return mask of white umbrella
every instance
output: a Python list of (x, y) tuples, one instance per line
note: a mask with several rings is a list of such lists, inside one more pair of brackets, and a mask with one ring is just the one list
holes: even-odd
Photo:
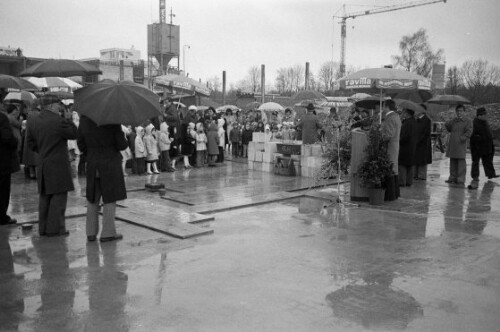
[(274, 102), (266, 102), (258, 107), (258, 110), (265, 111), (285, 111), (285, 108), (279, 104)]
[(68, 78), (56, 77), (44, 77), (40, 78), (36, 77), (27, 77), (26, 80), (40, 88), (52, 88), (63, 87), (71, 89), (71, 91), (82, 87), (82, 85)]

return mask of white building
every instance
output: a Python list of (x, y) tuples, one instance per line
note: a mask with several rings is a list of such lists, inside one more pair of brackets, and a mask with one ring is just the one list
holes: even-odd
[(135, 50), (132, 45), (131, 49), (112, 48), (100, 50), (100, 60), (107, 61), (118, 61), (122, 60), (127, 61), (131, 61), (135, 62), (141, 60), (140, 50)]

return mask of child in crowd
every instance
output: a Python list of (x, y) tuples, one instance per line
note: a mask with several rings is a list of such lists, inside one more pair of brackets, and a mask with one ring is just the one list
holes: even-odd
[(206, 161), (207, 141), (207, 137), (205, 133), (204, 132), (203, 124), (201, 123), (197, 123), (196, 134), (196, 167), (201, 167), (205, 166)]
[(219, 153), (218, 157), (217, 162), (222, 163), (223, 163), (224, 159), (225, 136), (225, 131), (223, 128), (225, 122), (224, 119), (219, 119), (217, 120), (218, 130), (218, 134), (219, 138), (218, 147)]
[(145, 173), (145, 162), (146, 152), (143, 139), (144, 135), (144, 128), (140, 126), (138, 126), (137, 128), (136, 126), (135, 151), (135, 155), (137, 167), (137, 175), (141, 175)]
[(232, 150), (232, 156), (237, 158), (238, 154), (238, 149), (239, 143), (241, 139), (241, 131), (240, 131), (238, 123), (233, 123), (233, 127), (230, 133), (229, 134), (229, 138), (231, 142)]
[[(120, 152), (122, 156), (122, 168), (123, 174), (125, 177), (129, 175), (127, 174), (126, 169), (126, 164), (128, 160), (132, 158), (131, 151), (129, 147), (127, 146), (128, 147), (124, 150), (121, 150)], [(125, 137), (125, 139), (127, 139), (128, 131), (129, 129), (123, 125), (121, 125), (122, 131)]]
[(215, 123), (211, 123), (208, 128), (207, 139), (207, 144), (208, 162), (208, 166), (213, 167), (215, 166), (215, 163), (219, 154), (219, 144), (220, 146), (219, 138), (219, 134), (217, 125)]
[(267, 124), (266, 123), (264, 133), (265, 135), (264, 142), (270, 142), (273, 136), (273, 132), (272, 134), (270, 126), (271, 125)]
[(251, 128), (250, 124), (248, 121), (245, 125), (245, 127), (242, 133), (242, 155), (244, 158), (248, 158), (248, 143), (252, 141), (253, 131)]
[(136, 132), (134, 127), (133, 129), (130, 125), (126, 128), (128, 128), (128, 132), (127, 136), (128, 146), (130, 150), (131, 154), (131, 166), (132, 174), (137, 174), (137, 164), (135, 154), (135, 144)]
[(163, 172), (173, 172), (174, 170), (171, 165), (170, 154), (170, 147), (173, 140), (169, 136), (169, 131), (167, 122), (162, 122), (160, 125), (159, 139), (158, 142), (160, 150), (160, 170)]
[(156, 164), (159, 156), (158, 149), (158, 144), (155, 135), (156, 130), (153, 124), (149, 124), (146, 128), (146, 133), (144, 137), (144, 142), (146, 153), (146, 165), (147, 169), (146, 174), (150, 175), (154, 173), (159, 174)]

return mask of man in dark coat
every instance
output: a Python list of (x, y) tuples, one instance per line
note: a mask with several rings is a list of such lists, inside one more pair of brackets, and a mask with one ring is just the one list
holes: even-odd
[(77, 143), (79, 149), (87, 154), (87, 175), (86, 197), (88, 201), (87, 209), (86, 228), (86, 232), (88, 241), (95, 241), (99, 230), (98, 218), (99, 208), (99, 203), (102, 196), (103, 206), (103, 225), (100, 240), (102, 242), (117, 240), (122, 239), (122, 235), (116, 233), (115, 222), (116, 201), (122, 200), (127, 198), (123, 171), (121, 165), (121, 155), (120, 151), (127, 148), (128, 144), (120, 125), (107, 125), (98, 127), (92, 120), (82, 115), (78, 131), (78, 138)]
[(318, 130), (322, 128), (322, 126), (319, 121), (318, 116), (312, 113), (315, 109), (314, 105), (311, 102), (307, 107), (307, 113), (302, 117), (296, 127), (302, 132), (302, 140), (303, 144), (313, 144), (317, 142), (319, 137), (318, 136)]
[(39, 234), (50, 236), (68, 235), (65, 224), (65, 214), (68, 191), (74, 190), (68, 151), (67, 141), (77, 137), (77, 128), (72, 121), (72, 113), (66, 109), (57, 96), (48, 94), (38, 98), (43, 108), (40, 115), (28, 123), (27, 136), (29, 148), (39, 153), (39, 159), (37, 167), (37, 177), (39, 197)]
[(484, 169), (485, 175), (490, 179), (499, 177), (496, 174), (493, 164), (493, 158), (495, 152), (493, 142), (493, 137), (487, 120), (486, 109), (482, 107), (476, 110), (476, 116), (473, 121), (473, 128), (470, 140), (470, 146), (472, 158), (471, 174), (472, 180), (471, 184), (467, 187), (470, 189), (477, 189), (479, 182), (479, 162), (481, 159)]
[(0, 103), (0, 225), (14, 224), (18, 221), (6, 214), (9, 206), (11, 185), (11, 174), (19, 170), (20, 169), (18, 152), (17, 154), (18, 141), (14, 135), (9, 119), (3, 111), (3, 107)]
[(416, 144), (416, 122), (413, 111), (408, 109), (404, 109), (402, 116), (403, 119), (401, 128), (399, 144), (398, 167), (398, 172), (399, 186), (411, 186), (413, 182), (413, 168)]
[[(415, 154), (414, 164), (413, 171), (414, 179), (419, 180), (426, 180), (427, 174), (427, 165), (432, 163), (432, 154), (431, 133), (431, 129), (432, 123), (430, 119), (424, 111), (417, 116), (416, 123), (416, 131), (415, 135), (417, 140)], [(426, 106), (423, 104), (420, 105), (426, 109)]]

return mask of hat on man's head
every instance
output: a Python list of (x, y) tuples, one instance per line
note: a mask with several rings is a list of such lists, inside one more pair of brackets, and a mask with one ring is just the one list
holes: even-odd
[(310, 111), (314, 110), (315, 108), (314, 104), (313, 103), (309, 103), (307, 106), (307, 110)]
[(62, 103), (61, 99), (57, 96), (53, 94), (46, 94), (38, 98), (38, 101), (41, 106), (47, 106), (56, 103)]

